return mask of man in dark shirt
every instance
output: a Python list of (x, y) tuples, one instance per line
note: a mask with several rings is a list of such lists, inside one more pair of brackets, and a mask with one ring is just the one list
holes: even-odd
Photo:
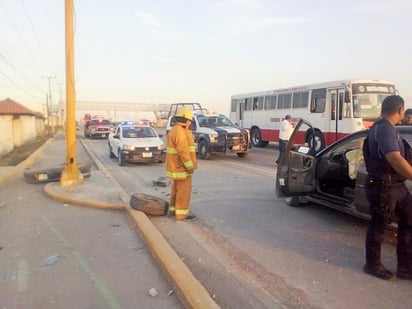
[(369, 223), (365, 242), (366, 252), (366, 263), (364, 267), (365, 272), (382, 279), (388, 280), (393, 278), (393, 273), (385, 268), (381, 262), (381, 246), (383, 241), (385, 227), (390, 224), (396, 215), (398, 221), (397, 264), (397, 278), (412, 280), (412, 197), (403, 182), (407, 179), (412, 180), (412, 167), (406, 159), (410, 148), (400, 137), (394, 126), (404, 118), (404, 100), (399, 96), (393, 95), (386, 97), (382, 104), (381, 118), (376, 121), (369, 131), (368, 136), (364, 144), (364, 157), (368, 175), (365, 189), (370, 205), (371, 218)]

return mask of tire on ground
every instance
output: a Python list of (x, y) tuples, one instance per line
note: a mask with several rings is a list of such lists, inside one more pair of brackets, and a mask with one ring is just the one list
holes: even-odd
[(297, 207), (302, 206), (301, 198), (298, 196), (292, 196), (290, 197), (286, 197), (285, 200), (286, 204), (293, 207)]
[(161, 198), (155, 196), (142, 193), (136, 193), (131, 196), (130, 202), (130, 206), (134, 209), (144, 212), (146, 215), (155, 216), (162, 216), (166, 215), (168, 209), (169, 203), (165, 200)]
[[(321, 131), (315, 130), (313, 135), (313, 132), (307, 132), (306, 138), (305, 140), (311, 148), (311, 151), (315, 154), (325, 148), (325, 140), (324, 136)], [(316, 147), (314, 147), (314, 140), (316, 140)]]

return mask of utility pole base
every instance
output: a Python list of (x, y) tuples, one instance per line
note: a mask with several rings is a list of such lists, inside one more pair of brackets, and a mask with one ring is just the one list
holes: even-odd
[(65, 168), (62, 172), (60, 180), (60, 185), (63, 187), (70, 187), (72, 186), (84, 184), (84, 180), (83, 176), (77, 166), (78, 165), (72, 164), (71, 166), (67, 164)]

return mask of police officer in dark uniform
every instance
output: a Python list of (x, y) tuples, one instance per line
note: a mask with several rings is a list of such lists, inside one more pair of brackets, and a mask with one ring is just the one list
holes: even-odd
[(371, 218), (368, 226), (365, 244), (366, 250), (366, 263), (364, 267), (364, 272), (388, 281), (394, 277), (393, 273), (384, 267), (381, 262), (381, 246), (383, 242), (385, 227), (397, 217), (398, 221), (397, 260), (397, 267), (396, 276), (400, 279), (412, 280), (412, 197), (403, 182), (407, 179), (412, 180), (412, 167), (408, 161), (411, 149), (408, 143), (401, 138), (394, 126), (404, 118), (404, 100), (399, 95), (390, 95), (383, 100), (381, 110), (381, 117), (372, 126), (364, 143), (363, 152), (368, 175), (365, 189), (370, 205)]

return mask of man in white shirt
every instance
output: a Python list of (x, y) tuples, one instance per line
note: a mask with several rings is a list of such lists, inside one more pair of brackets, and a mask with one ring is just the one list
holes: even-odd
[(292, 122), (292, 118), (291, 115), (286, 115), (284, 119), (281, 123), (279, 133), (279, 156), (276, 162), (277, 164), (284, 153), (285, 152), (287, 143), (292, 133), (295, 126)]

